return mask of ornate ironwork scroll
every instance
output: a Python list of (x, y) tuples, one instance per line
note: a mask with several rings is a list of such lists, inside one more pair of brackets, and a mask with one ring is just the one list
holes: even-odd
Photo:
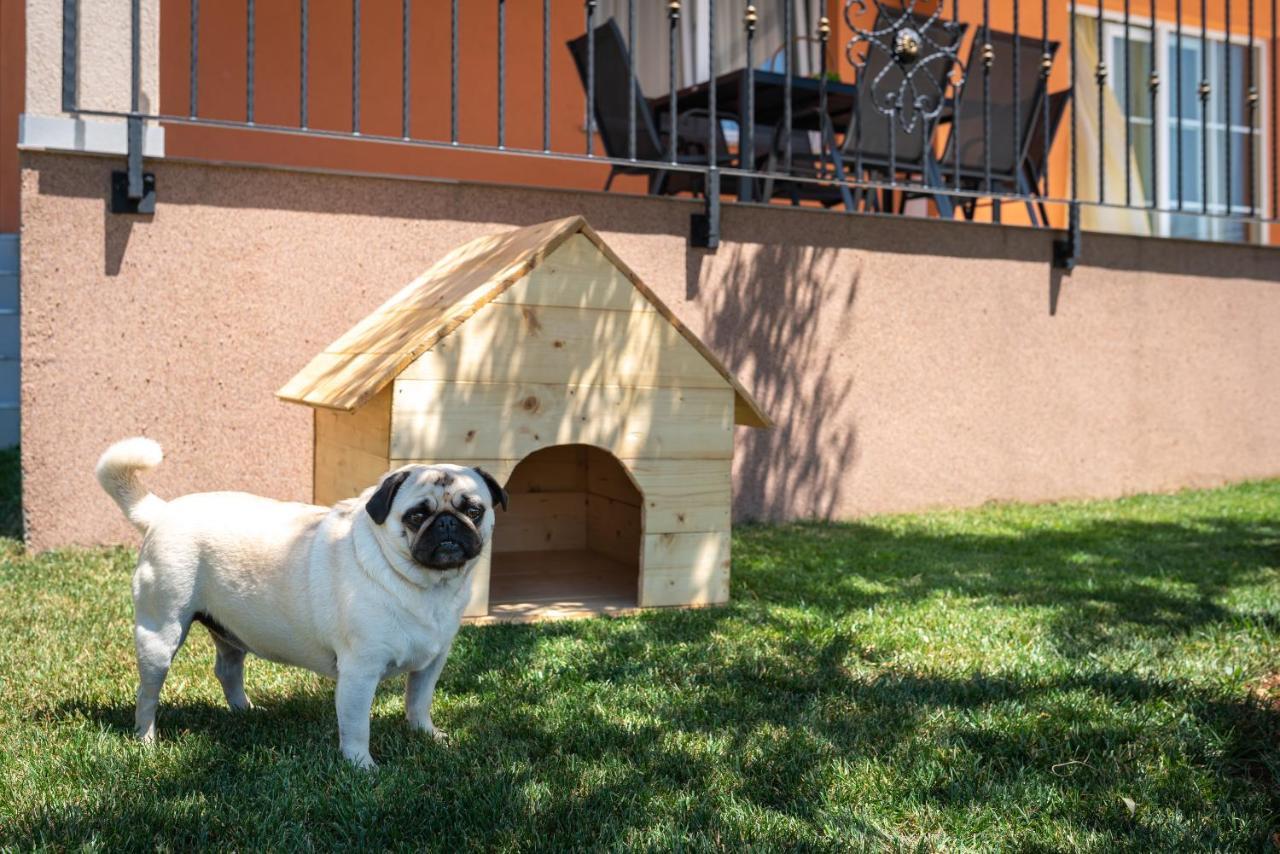
[[(912, 133), (920, 121), (931, 121), (939, 116), (946, 102), (948, 85), (963, 86), (962, 73), (957, 53), (961, 26), (958, 22), (941, 18), (943, 4), (939, 2), (928, 16), (915, 14), (917, 0), (907, 0), (901, 6), (889, 5), (883, 0), (871, 0), (877, 14), (871, 29), (860, 27), (854, 19), (868, 12), (868, 0), (845, 0), (844, 17), (853, 34), (846, 47), (846, 57), (856, 70), (858, 86), (869, 86), (870, 101), (880, 113), (896, 119), (904, 132)], [(895, 83), (886, 80), (895, 68), (902, 78)]]

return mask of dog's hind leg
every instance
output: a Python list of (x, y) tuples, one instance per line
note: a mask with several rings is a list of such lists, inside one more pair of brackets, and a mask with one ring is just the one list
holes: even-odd
[(173, 660), (185, 637), (189, 623), (176, 620), (162, 622), (145, 620), (140, 615), (135, 627), (135, 641), (139, 674), (135, 720), (137, 736), (144, 742), (149, 743), (155, 739), (155, 718), (160, 693)]
[(214, 672), (223, 689), (228, 706), (233, 710), (246, 710), (253, 707), (244, 690), (244, 663), (247, 652), (217, 635), (214, 631), (210, 630), (210, 634), (216, 649)]

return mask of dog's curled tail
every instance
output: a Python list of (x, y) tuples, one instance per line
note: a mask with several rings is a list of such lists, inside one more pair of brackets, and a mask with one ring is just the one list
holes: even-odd
[(96, 467), (96, 476), (103, 489), (115, 500), (131, 523), (144, 533), (150, 528), (159, 512), (167, 503), (147, 489), (140, 480), (140, 472), (152, 469), (159, 465), (163, 458), (162, 450), (159, 444), (150, 438), (134, 437), (117, 442), (109, 447), (101, 456)]

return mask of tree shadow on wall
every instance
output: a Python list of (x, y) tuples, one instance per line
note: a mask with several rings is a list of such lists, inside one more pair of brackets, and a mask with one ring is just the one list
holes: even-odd
[[(854, 380), (841, 366), (842, 342), (849, 339), (860, 272), (842, 280), (836, 267), (837, 248), (780, 243), (760, 245), (748, 253), (740, 246), (720, 252), (726, 258), (707, 310), (706, 342), (746, 386), (775, 425), (771, 430), (739, 430), (735, 451), (735, 519), (830, 518), (840, 507), (846, 474), (855, 457), (857, 435), (848, 410)], [(699, 265), (693, 256), (691, 268)]]

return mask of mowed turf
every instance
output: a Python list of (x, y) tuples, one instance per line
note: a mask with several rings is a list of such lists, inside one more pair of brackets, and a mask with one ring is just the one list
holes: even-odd
[(733, 544), (733, 605), (718, 609), (652, 612), (622, 619), (463, 629), (441, 682), (434, 718), (453, 740), (440, 747), (403, 726), (402, 677), (384, 684), (373, 710), (372, 749), (382, 768), (367, 775), (338, 759), (332, 684), (302, 671), (250, 659), (246, 685), (258, 709), (240, 715), (227, 711), (212, 672), (213, 646), (198, 626), (178, 658), (162, 696), (158, 745), (145, 749), (130, 738), (134, 682), (129, 581), (135, 553), (127, 549), (70, 550), (30, 557), (11, 539), (0, 552), (0, 846), (185, 849), (202, 843), (248, 850), (335, 847), (459, 848), (840, 849), (1269, 850), (1280, 819), (1280, 713), (1267, 686), (1280, 665), (1280, 482), (1090, 504), (1006, 506), (833, 525), (739, 526)]

